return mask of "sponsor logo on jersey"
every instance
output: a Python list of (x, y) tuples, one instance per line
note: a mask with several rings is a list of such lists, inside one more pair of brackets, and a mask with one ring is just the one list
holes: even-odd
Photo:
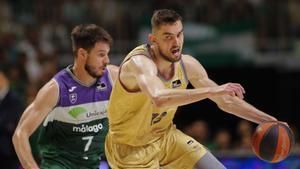
[(72, 93), (70, 94), (69, 95), (69, 99), (72, 104), (76, 103), (77, 99), (77, 93)]
[(155, 124), (161, 121), (163, 117), (165, 117), (167, 114), (167, 112), (164, 112), (160, 113), (152, 113), (152, 116), (151, 125)]
[(78, 119), (78, 116), (81, 114), (85, 114), (86, 119), (87, 118), (91, 118), (97, 116), (106, 116), (106, 107), (104, 110), (100, 111), (95, 110), (90, 112), (89, 112), (83, 107), (77, 107), (73, 108), (67, 113), (73, 117), (73, 118)]
[(72, 117), (77, 119), (77, 118), (79, 115), (84, 113), (88, 111), (84, 108), (82, 107), (77, 107), (73, 108), (67, 113), (72, 116)]
[(106, 84), (101, 82), (102, 83), (97, 83), (97, 90), (103, 91), (106, 90), (107, 87)]
[(86, 115), (87, 118), (93, 117), (101, 115), (106, 115), (106, 109), (103, 111), (96, 111), (96, 110), (92, 112), (88, 112)]
[(88, 132), (94, 132), (96, 133), (103, 129), (103, 127), (102, 123), (98, 123), (100, 124), (96, 124), (91, 126), (84, 124), (83, 124), (80, 126), (73, 126), (73, 132), (87, 133)]
[[(190, 140), (186, 143), (190, 146), (191, 146), (192, 149), (195, 150), (199, 148), (199, 143), (198, 145), (195, 141), (194, 143), (194, 140)], [(197, 144), (194, 144), (195, 143)]]
[(69, 92), (73, 92), (77, 87), (75, 86), (73, 86), (69, 89), (68, 90)]
[(181, 84), (182, 84), (180, 79), (179, 79), (172, 81), (172, 88), (176, 88), (181, 86)]
[(190, 145), (195, 141), (191, 140), (190, 140), (186, 143), (189, 145)]

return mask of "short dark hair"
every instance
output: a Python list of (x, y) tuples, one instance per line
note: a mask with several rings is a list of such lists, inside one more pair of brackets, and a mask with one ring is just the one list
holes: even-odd
[(154, 11), (152, 16), (151, 21), (152, 30), (158, 28), (162, 25), (166, 24), (170, 24), (174, 23), (179, 20), (182, 21), (182, 17), (176, 12), (174, 10), (166, 9), (159, 9), (161, 10), (156, 10)]
[(71, 35), (72, 44), (73, 52), (75, 55), (76, 57), (76, 54), (79, 48), (82, 48), (88, 51), (92, 48), (93, 48), (96, 43), (99, 42), (105, 42), (109, 44), (111, 47), (113, 40), (110, 34), (105, 30), (101, 27), (94, 24), (82, 24), (73, 28)]

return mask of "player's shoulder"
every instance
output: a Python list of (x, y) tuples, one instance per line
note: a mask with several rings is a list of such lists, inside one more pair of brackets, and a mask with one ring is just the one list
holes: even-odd
[(147, 56), (140, 54), (142, 55), (136, 55), (130, 58), (127, 63), (124, 63), (125, 67), (126, 66), (137, 68), (148, 69), (146, 68), (156, 67), (156, 65), (153, 61), (152, 59)]
[(51, 92), (49, 93), (57, 91), (59, 87), (58, 82), (53, 78), (45, 84), (40, 90), (40, 92)]
[(125, 62), (123, 62), (121, 67), (120, 68), (120, 73), (121, 77), (126, 74), (126, 76), (128, 75), (132, 75), (134, 76), (140, 74), (157, 74), (157, 69), (156, 65), (153, 61), (153, 60), (143, 55), (137, 55), (130, 58), (130, 59)]
[(59, 92), (59, 87), (57, 82), (55, 81), (57, 80), (52, 79), (49, 81), (39, 90), (36, 98), (35, 101), (49, 100), (49, 98), (52, 99), (57, 100)]
[(206, 70), (205, 69), (202, 65), (197, 59), (190, 55), (188, 55), (182, 54), (182, 61), (184, 65), (186, 71), (188, 75), (191, 75), (196, 73), (197, 74), (206, 74)]
[(132, 55), (130, 56), (137, 55), (144, 55), (149, 56), (149, 47), (151, 47), (147, 44), (142, 44), (138, 46), (133, 49), (128, 55)]
[(183, 63), (187, 66), (200, 65), (198, 64), (202, 65), (201, 64), (197, 59), (190, 55), (186, 54), (182, 54), (182, 59)]

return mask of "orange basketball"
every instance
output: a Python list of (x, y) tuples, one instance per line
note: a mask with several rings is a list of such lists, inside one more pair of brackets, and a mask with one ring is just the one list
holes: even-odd
[(289, 154), (294, 143), (294, 137), (292, 132), (290, 128), (287, 126), (279, 122), (267, 122), (260, 124), (256, 129), (252, 137), (252, 148), (256, 155), (261, 159), (268, 162), (273, 163), (279, 162), (286, 158)]

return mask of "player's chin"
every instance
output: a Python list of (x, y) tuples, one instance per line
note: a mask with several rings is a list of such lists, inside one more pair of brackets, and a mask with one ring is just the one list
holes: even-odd
[(181, 54), (172, 54), (172, 57), (171, 57), (174, 62), (176, 62), (180, 60), (181, 58)]
[(94, 73), (94, 77), (100, 77), (104, 75), (104, 71), (103, 70), (99, 70), (99, 71)]
[(99, 68), (98, 71), (98, 73), (102, 73), (102, 75), (105, 71), (105, 68), (107, 67), (102, 67), (104, 68)]
[(100, 77), (104, 75), (104, 71), (102, 70), (98, 72), (97, 75), (99, 77)]

